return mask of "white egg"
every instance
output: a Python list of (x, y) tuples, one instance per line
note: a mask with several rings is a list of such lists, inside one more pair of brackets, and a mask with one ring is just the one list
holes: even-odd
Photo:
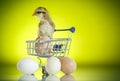
[(57, 76), (53, 75), (48, 76), (45, 80), (46, 81), (60, 81), (60, 80)]
[(57, 57), (51, 56), (53, 57), (48, 58), (45, 66), (46, 71), (50, 74), (55, 74), (59, 72), (61, 68), (61, 64), (59, 59)]
[(34, 60), (30, 58), (24, 58), (22, 59), (18, 62), (17, 67), (19, 71), (25, 74), (32, 74), (38, 70), (39, 66), (39, 64)]
[(21, 77), (20, 77), (18, 81), (38, 81), (38, 79), (33, 75), (25, 75)]

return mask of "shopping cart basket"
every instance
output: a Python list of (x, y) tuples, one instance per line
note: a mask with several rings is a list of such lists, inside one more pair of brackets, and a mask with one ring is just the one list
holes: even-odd
[(71, 36), (75, 31), (75, 28), (73, 27), (69, 29), (56, 29), (54, 30), (55, 32), (60, 31), (71, 31), (68, 33), (68, 37), (66, 38), (56, 38), (48, 40), (30, 40), (26, 41), (27, 43), (27, 53), (30, 55), (39, 56), (37, 57), (43, 58), (41, 57), (46, 58), (53, 56), (60, 57), (62, 57), (67, 56), (69, 53), (71, 42), (72, 41)]

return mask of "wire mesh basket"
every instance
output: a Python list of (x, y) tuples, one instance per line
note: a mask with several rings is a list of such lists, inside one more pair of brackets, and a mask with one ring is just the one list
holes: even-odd
[(66, 38), (55, 38), (57, 39), (53, 38), (55, 39), (45, 40), (30, 40), (26, 41), (27, 45), (27, 53), (30, 55), (32, 55), (40, 57), (47, 58), (52, 56), (61, 57), (67, 56), (69, 54), (70, 46), (72, 41), (71, 36), (75, 31), (75, 28), (73, 27), (69, 29), (61, 29), (55, 30), (55, 32), (58, 31), (71, 31), (68, 33), (68, 37)]

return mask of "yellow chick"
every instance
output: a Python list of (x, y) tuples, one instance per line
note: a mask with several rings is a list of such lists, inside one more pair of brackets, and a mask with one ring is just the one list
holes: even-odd
[(48, 36), (51, 40), (53, 38), (53, 34), (54, 32), (55, 26), (49, 15), (49, 14), (46, 8), (42, 7), (38, 7), (33, 14), (33, 16), (35, 16), (40, 19), (39, 27), (38, 32), (38, 37), (35, 39), (37, 40), (42, 37), (44, 36)]

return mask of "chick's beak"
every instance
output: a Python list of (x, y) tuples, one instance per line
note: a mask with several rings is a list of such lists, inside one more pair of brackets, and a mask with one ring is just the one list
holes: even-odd
[(36, 13), (33, 13), (32, 16), (36, 16)]

